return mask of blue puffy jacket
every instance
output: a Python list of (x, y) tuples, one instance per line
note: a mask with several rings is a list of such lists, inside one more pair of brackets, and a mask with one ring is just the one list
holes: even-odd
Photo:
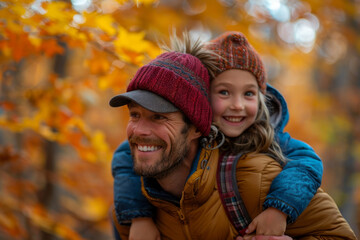
[[(267, 87), (267, 94), (271, 99), (269, 107), (271, 114), (271, 120), (276, 132), (276, 137), (285, 156), (289, 161), (284, 167), (282, 172), (274, 179), (264, 204), (264, 208), (271, 207), (277, 208), (288, 215), (288, 222), (294, 222), (307, 206), (321, 184), (323, 169), (321, 160), (309, 145), (301, 141), (294, 139), (287, 133), (283, 131), (289, 119), (289, 115), (286, 102), (281, 94), (269, 84)], [(138, 217), (152, 217), (154, 214), (154, 208), (141, 193), (141, 184), (140, 177), (133, 172), (133, 163), (130, 151), (129, 144), (126, 140), (118, 148), (114, 154), (112, 162), (112, 174), (114, 178), (114, 198), (116, 217), (121, 224), (130, 223), (131, 219)]]

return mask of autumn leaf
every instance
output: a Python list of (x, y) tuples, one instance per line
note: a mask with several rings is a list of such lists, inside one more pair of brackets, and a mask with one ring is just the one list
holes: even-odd
[(9, 30), (7, 31), (6, 32), (6, 36), (7, 38), (6, 45), (3, 47), (9, 50), (15, 61), (19, 61), (23, 58), (28, 56), (32, 53), (34, 52), (34, 48), (32, 44), (29, 40), (28, 35), (29, 34), (25, 33), (18, 34)]
[(50, 2), (42, 2), (42, 6), (45, 11), (46, 11), (43, 15), (50, 20), (56, 22), (62, 23), (65, 25), (71, 24), (73, 17), (76, 13), (72, 8), (71, 4), (68, 3), (63, 1), (52, 1)]
[(26, 10), (26, 9), (22, 4), (18, 2), (18, 3), (13, 4), (15, 5), (10, 5), (9, 10), (15, 14), (19, 16), (23, 16), (25, 14)]
[(100, 51), (93, 48), (92, 51), (92, 57), (88, 59), (85, 63), (89, 68), (91, 73), (94, 74), (104, 74), (108, 72), (110, 68), (111, 64), (106, 52)]
[(99, 219), (103, 218), (107, 215), (108, 211), (108, 207), (107, 202), (106, 202), (101, 198), (84, 198), (83, 201), (82, 208), (88, 219), (98, 220)]
[(90, 138), (92, 148), (94, 148), (97, 153), (98, 159), (101, 161), (105, 162), (109, 162), (110, 161), (112, 157), (109, 153), (113, 152), (110, 149), (105, 137), (105, 135), (100, 131), (94, 131), (96, 132), (92, 133), (91, 140)]
[(100, 15), (95, 12), (89, 13), (85, 12), (83, 16), (85, 20), (85, 22), (79, 25), (82, 27), (86, 27), (95, 28), (101, 29), (102, 31), (110, 36), (114, 36), (116, 33), (116, 25), (115, 21), (111, 15)]
[(42, 41), (41, 45), (40, 46), (40, 50), (44, 52), (48, 57), (51, 57), (56, 54), (61, 54), (64, 52), (64, 48), (60, 46), (56, 40), (54, 39), (48, 39), (50, 40), (46, 40)]
[(111, 88), (115, 91), (124, 91), (129, 80), (129, 75), (123, 70), (116, 67), (113, 67), (111, 71), (107, 74), (103, 76), (99, 77), (98, 83), (98, 87), (103, 90), (106, 89)]
[(66, 207), (66, 208), (80, 216), (81, 216), (85, 219), (93, 221), (98, 221), (102, 219), (107, 216), (108, 212), (108, 207), (107, 202), (105, 202), (102, 198), (98, 197), (84, 197), (77, 200), (66, 198), (61, 198), (62, 202)]
[(13, 33), (18, 34), (23, 34), (23, 32), (22, 25), (19, 24), (15, 22), (10, 20), (10, 21), (7, 22), (7, 29), (11, 30)]
[(116, 52), (121, 58), (130, 63), (137, 64), (135, 65), (140, 65), (144, 59), (144, 54), (151, 46), (148, 41), (144, 39), (146, 33), (142, 32), (130, 32), (125, 29), (125, 28), (120, 27), (119, 30), (116, 40), (115, 39), (114, 44), (116, 51)]

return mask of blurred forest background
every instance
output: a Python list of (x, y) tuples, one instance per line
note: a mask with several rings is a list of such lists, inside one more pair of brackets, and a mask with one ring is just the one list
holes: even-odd
[(127, 109), (110, 109), (108, 102), (113, 95), (125, 91), (127, 83), (138, 67), (142, 65), (160, 53), (157, 41), (166, 40), (173, 27), (180, 33), (184, 29), (206, 41), (228, 30), (242, 31), (264, 59), (270, 83), (280, 90), (287, 99), (290, 112), (290, 121), (286, 129), (294, 137), (310, 143), (322, 158), (324, 165), (323, 187), (335, 199), (341, 211), (358, 235), (360, 224), (360, 21), (360, 0), (140, 0), (136, 1), (116, 0), (73, 0), (61, 1), (39, 0), (1, 0), (0, 5), (0, 239), (32, 239), (41, 240), (64, 239), (74, 240), (91, 239), (112, 239), (112, 230), (109, 218), (109, 210), (112, 204), (112, 178), (110, 168), (112, 153), (125, 138), (124, 128), (127, 121)]

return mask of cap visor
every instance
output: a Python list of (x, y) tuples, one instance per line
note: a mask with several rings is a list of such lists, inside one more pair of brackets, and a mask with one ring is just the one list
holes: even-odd
[(166, 100), (162, 97), (152, 92), (144, 90), (135, 90), (133, 91), (127, 92), (116, 96), (111, 99), (109, 103), (111, 107), (117, 107), (129, 104), (132, 101), (149, 110), (155, 112), (164, 113), (175, 112), (180, 110), (173, 105), (173, 104)]

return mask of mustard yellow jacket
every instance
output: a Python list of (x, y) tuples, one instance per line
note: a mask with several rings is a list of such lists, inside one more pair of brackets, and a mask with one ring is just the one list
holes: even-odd
[[(233, 239), (238, 235), (235, 229), (228, 219), (222, 204), (217, 190), (216, 175), (219, 154), (217, 150), (209, 151), (202, 150), (197, 169), (190, 177), (186, 183), (179, 206), (161, 199), (156, 199), (150, 196), (143, 187), (143, 193), (153, 205), (157, 207), (156, 224), (161, 233), (162, 240), (169, 239), (218, 240)], [(355, 235), (346, 221), (340, 213), (335, 203), (329, 195), (319, 189), (307, 208), (298, 218), (294, 223), (288, 225), (285, 234), (297, 239), (307, 240), (310, 239), (356, 239)], [(263, 203), (268, 192), (272, 181), (282, 169), (280, 165), (270, 157), (262, 154), (248, 154), (245, 158), (238, 161), (237, 166), (237, 177), (238, 187), (249, 214), (252, 219), (262, 212)], [(115, 214), (113, 214), (116, 226), (122, 240), (128, 239), (129, 227), (117, 224)], [(205, 168), (203, 159), (209, 159)]]

